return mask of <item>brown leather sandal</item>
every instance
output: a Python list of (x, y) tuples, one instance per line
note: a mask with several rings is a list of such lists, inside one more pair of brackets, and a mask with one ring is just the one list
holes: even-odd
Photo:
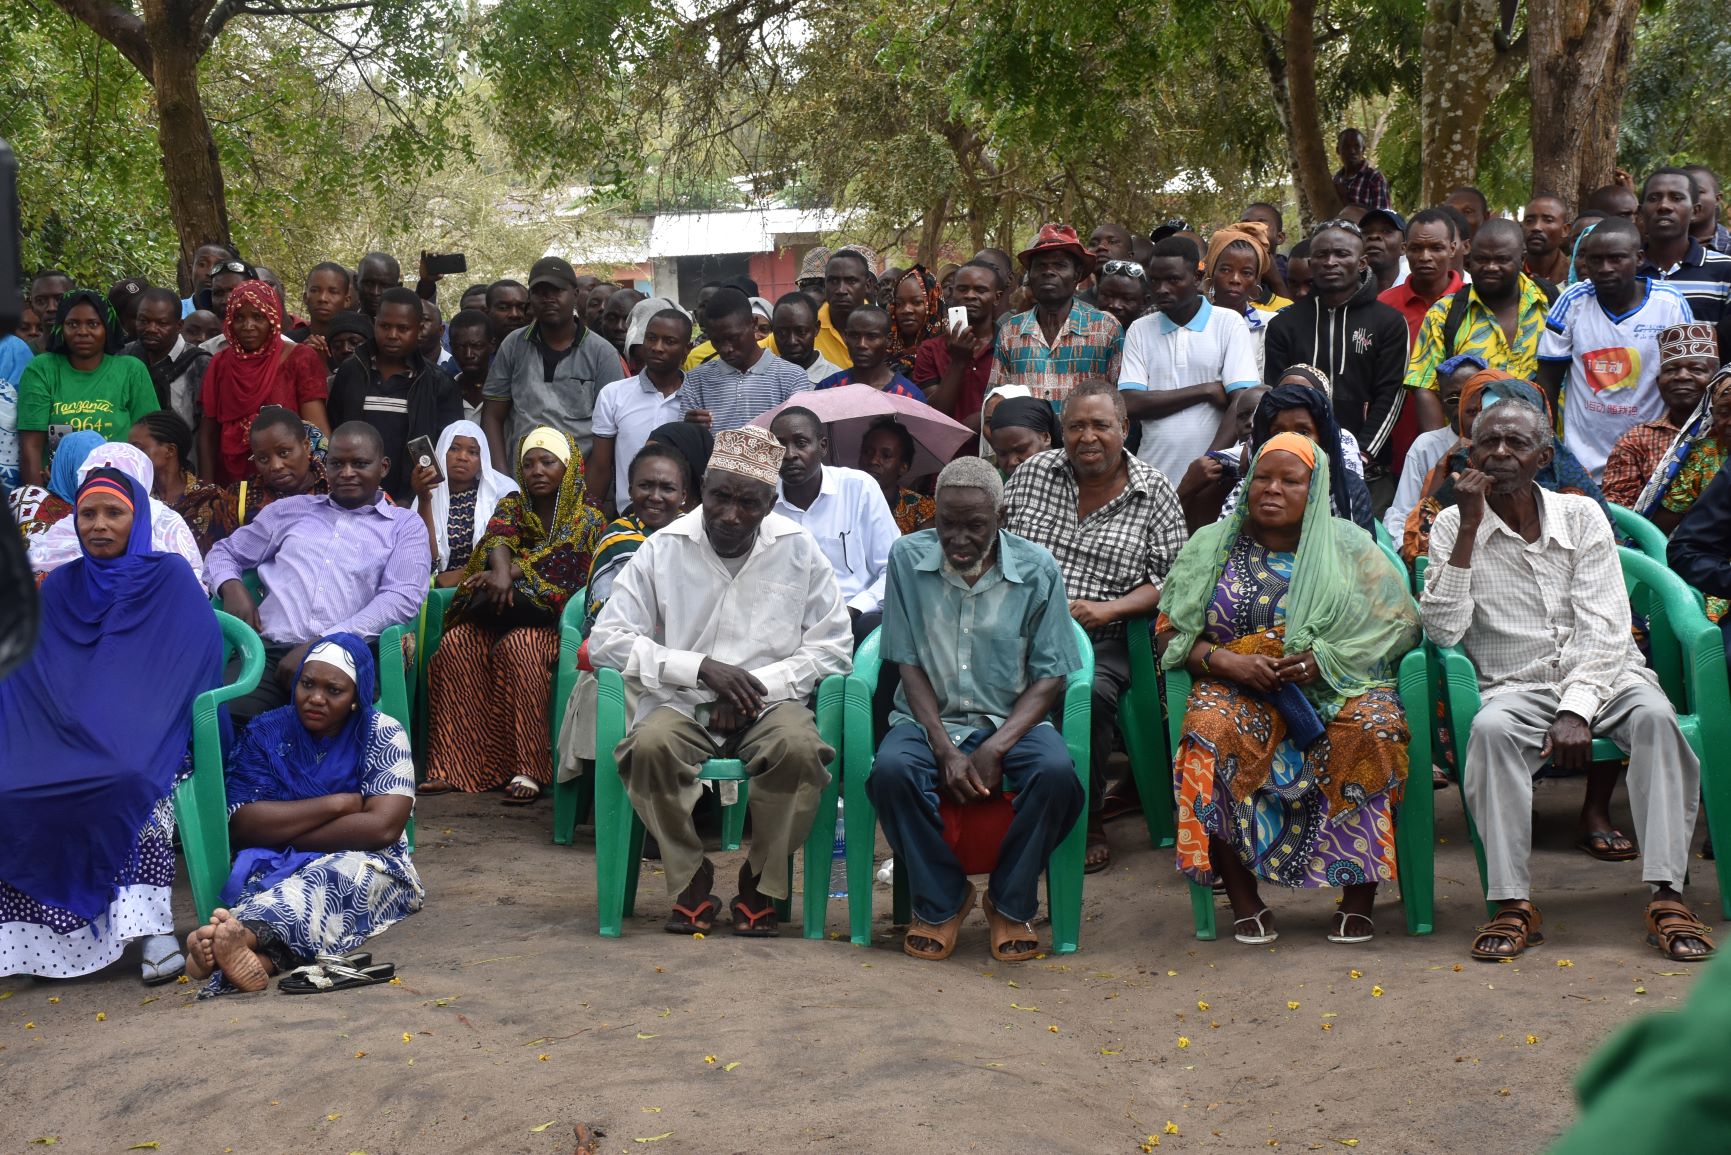
[[(1032, 959), (1039, 953), (1039, 938), (1030, 923), (1011, 920), (998, 911), (988, 894), (982, 900), (982, 908), (988, 918), (990, 934), (990, 949), (994, 959), (1004, 962), (1017, 962)], [(1032, 943), (1032, 946), (1014, 950), (1004, 949), (1014, 943)]]
[[(1716, 953), (1716, 946), (1708, 936), (1708, 928), (1698, 920), (1685, 904), (1675, 899), (1655, 899), (1646, 907), (1645, 920), (1649, 933), (1646, 940), (1673, 962), (1691, 962), (1704, 961)], [(1677, 954), (1678, 940), (1693, 937), (1705, 945), (1706, 950), (1699, 954)]]
[[(1545, 940), (1541, 930), (1542, 916), (1536, 907), (1528, 901), (1522, 901), (1513, 906), (1502, 910), (1487, 923), (1479, 927), (1471, 949), (1472, 958), (1489, 961), (1518, 958), (1528, 947), (1541, 945)], [(1507, 941), (1513, 948), (1505, 953), (1490, 949), (1498, 942)]]
[[(961, 925), (971, 911), (977, 895), (977, 887), (970, 881), (963, 901), (954, 916), (940, 924), (931, 924), (915, 916), (904, 934), (903, 943), (904, 953), (915, 958), (931, 961), (943, 961), (953, 953)], [(935, 945), (915, 945), (916, 938)]]

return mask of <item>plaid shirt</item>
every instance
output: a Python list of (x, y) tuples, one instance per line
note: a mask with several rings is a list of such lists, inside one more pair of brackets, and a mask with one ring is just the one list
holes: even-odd
[[(1067, 595), (1072, 600), (1101, 601), (1114, 600), (1145, 584), (1161, 585), (1187, 538), (1186, 524), (1173, 488), (1157, 470), (1126, 452), (1122, 455), (1130, 474), (1124, 490), (1086, 518), (1078, 521), (1079, 486), (1064, 449), (1053, 449), (1029, 457), (1011, 476), (1004, 489), (1004, 528), (1051, 550), (1063, 573)], [(1125, 624), (1119, 622), (1092, 633), (1098, 641), (1125, 637)]]
[(1633, 510), (1640, 493), (1661, 463), (1680, 430), (1663, 417), (1633, 427), (1620, 437), (1609, 455), (1601, 477), (1601, 489), (1606, 500)]
[(995, 357), (988, 389), (1010, 384), (1028, 387), (1034, 397), (1060, 404), (1075, 385), (1088, 378), (1099, 377), (1116, 384), (1125, 340), (1122, 326), (1115, 317), (1073, 298), (1070, 312), (1051, 345), (1047, 343), (1034, 310), (1010, 315), (1001, 322), (996, 336)]
[(1390, 191), (1387, 180), (1379, 170), (1368, 164), (1355, 175), (1349, 176), (1344, 169), (1337, 171), (1333, 178), (1336, 186), (1341, 192), (1346, 203), (1359, 205), (1369, 209), (1386, 209), (1391, 207)]

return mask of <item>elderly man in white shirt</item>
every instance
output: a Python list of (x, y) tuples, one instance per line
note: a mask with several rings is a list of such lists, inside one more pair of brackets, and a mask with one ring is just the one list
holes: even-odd
[(1714, 944), (1680, 896), (1698, 807), (1700, 768), (1669, 703), (1632, 641), (1630, 611), (1611, 530), (1597, 504), (1585, 497), (1547, 492), (1534, 483), (1536, 474), (1551, 459), (1553, 436), (1545, 413), (1512, 400), (1485, 410), (1473, 426), (1470, 466), (1456, 481), (1457, 504), (1441, 512), (1433, 525), (1422, 608), (1426, 632), (1438, 645), (1462, 644), (1476, 667), (1483, 703), (1472, 723), (1462, 780), (1469, 807), (1485, 846), (1489, 897), (1500, 910), (1478, 933), (1471, 949), (1475, 958), (1499, 962), (1543, 941), (1542, 917), (1530, 899), (1532, 777), (1548, 758), (1562, 770), (1583, 770), (1590, 764), (1593, 735), (1607, 736), (1628, 754), (1627, 788), (1651, 896), (1645, 915), (1649, 940), (1672, 962), (1696, 961), (1713, 954)]
[(754, 835), (730, 906), (734, 934), (761, 937), (777, 933), (774, 901), (789, 896), (788, 854), (808, 836), (835, 751), (821, 741), (808, 700), (824, 677), (851, 670), (850, 623), (833, 571), (809, 533), (772, 511), (783, 450), (766, 430), (750, 426), (718, 433), (703, 483), (702, 506), (647, 539), (620, 575), (590, 637), (591, 662), (621, 671), (637, 702), (633, 725), (616, 752), (618, 768), (634, 808), (659, 845), (674, 909), (665, 929), (678, 934), (712, 930), (720, 907), (712, 892), (715, 873), (691, 819), (702, 761), (725, 754), (743, 761), (751, 778), (749, 805)]
[(881, 623), (889, 549), (901, 535), (878, 481), (859, 469), (822, 464), (830, 449), (821, 421), (810, 409), (791, 405), (777, 414), (769, 429), (784, 450), (775, 512), (805, 527), (832, 565), (851, 619), (856, 646)]

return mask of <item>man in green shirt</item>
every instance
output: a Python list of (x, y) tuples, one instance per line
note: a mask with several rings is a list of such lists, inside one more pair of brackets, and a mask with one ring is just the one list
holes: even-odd
[(133, 423), (162, 407), (145, 364), (136, 358), (117, 355), (123, 337), (115, 313), (103, 295), (84, 288), (67, 294), (61, 302), (58, 329), (52, 331), (46, 351), (32, 360), (19, 380), (18, 421), (21, 478), (25, 484), (41, 484), (51, 445), (64, 433), (87, 429), (99, 432), (106, 441), (124, 441)]
[(909, 879), (914, 916), (903, 950), (917, 959), (947, 959), (977, 893), (941, 832), (940, 793), (959, 806), (988, 800), (1006, 788), (1017, 792), (1014, 817), (1002, 841), (983, 905), (990, 923), (993, 956), (1003, 962), (1032, 958), (1041, 946), (1031, 923), (1037, 912), (1039, 879), (1049, 856), (1079, 819), (1087, 794), (1061, 736), (1049, 721), (1069, 674), (1082, 666), (1061, 572), (1049, 551), (1000, 528), (1003, 490), (997, 470), (979, 458), (967, 457), (947, 465), (937, 480), (935, 527), (900, 538), (890, 549), (881, 641), (881, 660), (899, 665), (900, 681), (888, 731), (866, 783), (888, 841)]

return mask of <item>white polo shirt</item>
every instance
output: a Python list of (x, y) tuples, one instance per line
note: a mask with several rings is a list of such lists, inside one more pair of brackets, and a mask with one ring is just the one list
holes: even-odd
[[(1260, 384), (1256, 343), (1243, 317), (1228, 310), (1216, 309), (1204, 296), (1194, 317), (1179, 326), (1162, 313), (1151, 313), (1133, 321), (1126, 334), (1119, 389), (1172, 391), (1218, 380), (1229, 392)], [(1190, 464), (1210, 450), (1225, 411), (1211, 405), (1198, 404), (1161, 419), (1145, 421), (1138, 457), (1158, 470), (1175, 486)]]
[(823, 465), (820, 492), (809, 509), (801, 509), (786, 500), (779, 484), (774, 512), (792, 520), (810, 532), (835, 571), (843, 599), (849, 609), (865, 614), (882, 608), (889, 548), (901, 535), (878, 482), (868, 474), (855, 468)]
[(593, 413), (593, 435), (613, 438), (614, 444), (615, 506), (622, 509), (628, 504), (629, 468), (632, 460), (645, 445), (651, 432), (658, 426), (682, 419), (682, 408), (676, 401), (679, 389), (664, 398), (643, 373), (606, 384), (598, 394)]

